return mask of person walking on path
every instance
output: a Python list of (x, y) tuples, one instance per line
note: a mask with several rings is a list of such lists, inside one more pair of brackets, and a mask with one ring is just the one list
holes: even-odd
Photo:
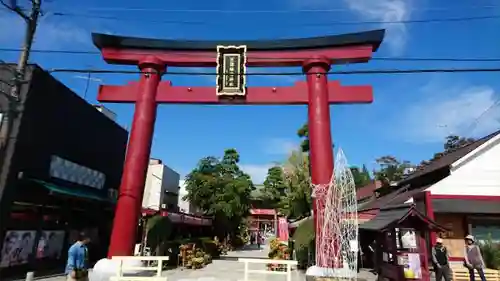
[(475, 242), (475, 238), (471, 235), (467, 235), (465, 238), (465, 251), (464, 255), (465, 259), (464, 265), (468, 268), (470, 277), (470, 281), (475, 281), (475, 270), (478, 272), (481, 279), (481, 281), (486, 281), (484, 271), (485, 265), (479, 246)]
[(69, 248), (68, 253), (68, 258), (65, 272), (67, 276), (67, 281), (88, 281), (88, 250), (87, 246), (90, 241), (90, 237), (85, 233), (81, 232), (78, 237), (78, 240)]
[(449, 254), (446, 247), (442, 244), (443, 242), (442, 238), (437, 238), (435, 246), (432, 249), (432, 259), (435, 271), (436, 277), (436, 281), (440, 281), (444, 277), (445, 281), (451, 281), (451, 272), (449, 264)]

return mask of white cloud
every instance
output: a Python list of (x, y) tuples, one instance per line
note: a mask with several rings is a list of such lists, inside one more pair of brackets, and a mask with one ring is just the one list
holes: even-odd
[(381, 27), (386, 28), (386, 36), (384, 40), (389, 46), (392, 52), (397, 55), (401, 54), (405, 46), (408, 39), (408, 34), (406, 26), (404, 23), (390, 23), (388, 22), (402, 21), (410, 19), (411, 13), (411, 1), (407, 0), (344, 0), (348, 8), (362, 16), (366, 21), (377, 21), (386, 22), (381, 24)]
[[(394, 55), (400, 55), (403, 51), (409, 37), (407, 28), (404, 23), (389, 23), (410, 20), (413, 7), (413, 0), (342, 0), (347, 8), (354, 13), (360, 16), (359, 21), (365, 21), (382, 22), (379, 27), (386, 29), (386, 35), (384, 39), (384, 46), (386, 43)], [(290, 5), (296, 9), (316, 9), (335, 10), (336, 13), (343, 9), (338, 4), (343, 2), (329, 0), (288, 0)], [(334, 18), (338, 13), (332, 15)]]
[[(60, 49), (69, 45), (80, 45), (80, 50), (91, 45), (90, 32), (74, 24), (63, 21), (56, 21), (56, 18), (46, 18), (42, 17), (37, 28), (34, 41), (34, 47), (41, 49)], [(0, 43), (5, 45), (14, 46), (18, 45), (19, 46), (24, 38), (25, 28), (25, 22), (18, 16), (12, 13), (4, 12), (0, 14), (0, 26), (9, 26), (9, 28), (0, 28)]]
[(441, 87), (427, 86), (421, 89), (421, 94), (428, 97), (418, 104), (410, 107), (404, 114), (403, 123), (398, 125), (399, 128), (404, 128), (406, 140), (414, 142), (442, 142), (447, 135), (454, 134), (464, 136), (483, 136), (500, 129), (500, 105), (495, 103), (499, 101), (494, 89), (488, 86), (450, 87)]
[(252, 180), (254, 184), (262, 184), (266, 178), (268, 169), (274, 166), (275, 165), (270, 163), (268, 164), (241, 164), (240, 167), (244, 172), (250, 175)]
[(298, 149), (299, 145), (296, 141), (294, 141), (284, 138), (274, 138), (269, 140), (264, 143), (264, 150), (266, 154), (273, 155), (287, 155), (291, 154), (291, 152)]

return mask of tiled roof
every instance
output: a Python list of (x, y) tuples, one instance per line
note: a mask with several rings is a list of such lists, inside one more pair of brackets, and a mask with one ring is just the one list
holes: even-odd
[(359, 226), (360, 229), (366, 230), (379, 231), (383, 231), (391, 228), (401, 223), (406, 220), (411, 219), (414, 223), (416, 218), (418, 220), (429, 229), (440, 231), (446, 231), (446, 229), (442, 227), (422, 213), (416, 209), (415, 205), (399, 205), (388, 208), (381, 209), (378, 215), (374, 218), (369, 221), (364, 223)]
[(388, 205), (393, 198), (395, 198), (405, 191), (407, 191), (403, 188), (401, 188), (390, 193), (365, 203), (358, 206), (358, 211), (364, 211), (374, 209), (379, 209), (383, 207)]
[(497, 131), (470, 144), (448, 153), (439, 158), (432, 161), (427, 165), (422, 168), (417, 170), (404, 179), (400, 183), (406, 182), (426, 174), (432, 172), (450, 165), (474, 150), (486, 142), (500, 133), (500, 131)]
[(361, 187), (356, 190), (356, 194), (357, 200), (360, 200), (373, 195), (375, 190), (381, 187), (382, 185), (382, 183), (381, 182), (376, 180), (377, 181), (372, 181), (372, 182), (366, 185)]

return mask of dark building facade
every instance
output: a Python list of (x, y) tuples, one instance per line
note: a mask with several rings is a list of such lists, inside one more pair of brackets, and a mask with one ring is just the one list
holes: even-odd
[[(105, 256), (114, 212), (114, 208), (122, 172), (128, 136), (128, 132), (112, 120), (100, 112), (40, 67), (32, 65), (28, 70), (27, 79), (20, 92), (18, 112), (14, 114), (8, 112), (12, 107), (5, 95), (0, 95), (0, 108), (2, 112), (1, 144), (2, 170), (0, 177), (0, 241), (2, 242), (0, 256), (0, 276), (16, 275), (31, 270), (42, 272), (53, 270), (61, 270), (65, 263), (68, 247), (74, 242), (75, 236), (79, 231), (85, 230), (94, 237), (90, 252), (91, 261)], [(7, 81), (11, 80), (12, 74), (6, 67), (0, 70), (0, 80)], [(8, 115), (10, 119), (10, 135), (5, 134), (7, 123), (4, 118)]]

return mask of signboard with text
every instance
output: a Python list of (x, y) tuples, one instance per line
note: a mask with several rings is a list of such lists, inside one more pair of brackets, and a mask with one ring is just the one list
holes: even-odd
[(246, 92), (246, 55), (247, 47), (243, 45), (241, 46), (217, 46), (217, 72), (216, 87), (218, 96), (245, 96)]

